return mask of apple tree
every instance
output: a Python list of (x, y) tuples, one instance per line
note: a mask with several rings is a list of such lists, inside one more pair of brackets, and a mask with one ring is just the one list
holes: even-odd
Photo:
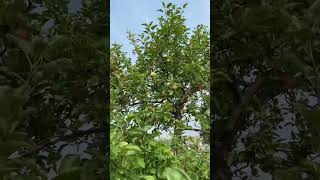
[(105, 162), (106, 156), (107, 102), (107, 55), (106, 51), (108, 39), (106, 37), (107, 21), (105, 4), (99, 0), (89, 1), (81, 0), (81, 7), (78, 11), (70, 12), (68, 8), (70, 1), (29, 0), (0, 0), (0, 179), (51, 179), (103, 179), (107, 176)]
[[(137, 59), (134, 63), (121, 49), (121, 45), (115, 43), (111, 49), (111, 107), (111, 146), (110, 165), (111, 177), (115, 179), (180, 179), (209, 179), (209, 153), (208, 148), (210, 123), (209, 119), (209, 64), (210, 60), (209, 47), (209, 33), (205, 25), (199, 25), (191, 31), (186, 27), (183, 12), (187, 4), (179, 7), (171, 3), (163, 4), (162, 8), (157, 10), (163, 14), (158, 18), (158, 23), (151, 22), (142, 24), (145, 30), (140, 34), (128, 33), (128, 38), (134, 47), (134, 53)], [(201, 134), (197, 139), (184, 135), (186, 130)], [(164, 139), (158, 137), (164, 132), (168, 132)], [(200, 127), (196, 128), (193, 124), (197, 123)]]
[(319, 150), (319, 75), (319, 1), (309, 1), (305, 0), (289, 1), (284, 0), (276, 1), (255, 1), (245, 0), (243, 1), (214, 1), (211, 12), (213, 12), (212, 27), (213, 31), (212, 58), (211, 96), (213, 128), (214, 148), (213, 169), (214, 179), (230, 179), (234, 178), (245, 179), (319, 179)]

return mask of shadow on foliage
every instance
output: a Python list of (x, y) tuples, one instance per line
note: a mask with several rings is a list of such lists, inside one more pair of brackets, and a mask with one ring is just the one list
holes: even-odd
[(40, 0), (18, 0), (12, 1), (0, 0), (0, 153), (0, 179), (92, 179), (106, 179), (106, 165), (105, 161), (107, 144), (106, 139), (107, 118), (108, 84), (107, 45), (109, 41), (106, 30), (108, 30), (106, 1), (95, 0), (91, 1), (62, 1)]
[(211, 80), (212, 154), (211, 158), (212, 164), (211, 171), (213, 179), (316, 179), (320, 176), (319, 151), (319, 130), (320, 126), (319, 119), (320, 115), (319, 106), (320, 91), (319, 60), (319, 1), (308, 1), (304, 0), (288, 1), (284, 0), (276, 1), (256, 1), (245, 0), (241, 1), (211, 1), (212, 43)]

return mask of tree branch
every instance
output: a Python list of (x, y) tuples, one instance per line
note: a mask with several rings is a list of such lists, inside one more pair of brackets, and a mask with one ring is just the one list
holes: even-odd
[[(138, 105), (143, 103), (145, 102), (135, 102), (128, 105), (129, 106), (133, 106)], [(164, 102), (163, 98), (162, 100), (158, 101), (147, 102), (150, 103), (155, 104), (156, 103), (160, 103)]]
[(105, 132), (105, 130), (100, 128), (92, 128), (88, 130), (86, 130), (78, 131), (68, 135), (62, 135), (64, 134), (58, 135), (56, 135), (45, 139), (41, 141), (33, 148), (29, 151), (21, 154), (20, 157), (26, 157), (37, 153), (41, 150), (60, 141), (64, 141), (73, 139), (79, 137), (86, 136), (84, 135), (89, 135), (95, 133), (101, 133)]
[(206, 134), (210, 134), (210, 132), (200, 129), (186, 128), (182, 128), (184, 129), (180, 129), (184, 131), (187, 130), (199, 132)]
[(262, 79), (259, 79), (251, 86), (246, 89), (242, 97), (241, 96), (241, 101), (239, 105), (235, 108), (231, 115), (231, 117), (226, 130), (228, 131), (233, 130), (234, 130), (234, 128), (239, 122), (239, 120), (242, 110), (249, 105), (251, 101), (254, 96), (254, 94), (258, 91), (265, 79), (260, 78)]
[[(268, 87), (269, 83), (265, 83), (270, 80), (274, 82), (281, 81), (281, 78), (273, 79), (275, 78), (258, 78), (252, 85), (247, 88), (242, 96), (239, 104), (235, 108), (232, 112), (229, 120), (221, 134), (216, 134), (215, 144), (215, 148), (214, 148), (216, 159), (214, 160), (214, 164), (217, 176), (221, 176), (221, 177), (230, 173), (230, 170), (227, 163), (228, 156), (236, 138), (236, 134), (240, 132), (245, 122), (247, 114), (244, 117), (243, 113), (244, 109), (252, 102), (253, 97), (257, 95), (258, 91), (263, 90), (264, 87)], [(297, 83), (299, 84), (295, 84), (295, 87), (290, 86), (284, 87), (271, 87), (277, 89), (276, 93), (273, 88), (271, 90), (272, 94), (269, 93), (265, 96), (258, 95), (260, 96), (258, 98), (264, 102), (268, 99), (270, 99), (291, 88), (296, 88), (302, 84)], [(275, 86), (279, 85), (276, 82)]]

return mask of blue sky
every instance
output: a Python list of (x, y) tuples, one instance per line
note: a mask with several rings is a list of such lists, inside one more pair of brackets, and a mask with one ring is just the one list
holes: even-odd
[[(110, 13), (110, 26), (111, 44), (115, 43), (119, 43), (123, 45), (123, 50), (129, 53), (130, 57), (132, 57), (131, 53), (132, 47), (129, 43), (127, 36), (127, 31), (131, 31), (133, 33), (141, 33), (143, 30), (142, 22), (143, 23), (152, 21), (157, 22), (157, 18), (162, 14), (156, 10), (161, 9), (161, 0), (111, 0)], [(210, 21), (210, 0), (163, 0), (166, 4), (171, 2), (180, 6), (188, 2), (188, 5), (185, 11), (184, 15), (187, 20), (186, 23), (187, 27), (191, 28), (191, 30), (199, 24), (203, 24), (209, 27)]]

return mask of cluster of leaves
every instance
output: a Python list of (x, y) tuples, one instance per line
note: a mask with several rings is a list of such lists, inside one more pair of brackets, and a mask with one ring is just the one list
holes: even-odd
[[(191, 36), (185, 24), (186, 19), (182, 16), (185, 6), (179, 7), (171, 3), (164, 4), (159, 11), (164, 15), (159, 17), (157, 25), (152, 22), (143, 24), (145, 28), (144, 32), (138, 35), (129, 33), (128, 37), (134, 47), (134, 52), (137, 58), (135, 63), (121, 51), (121, 45), (116, 44), (112, 46), (110, 55), (111, 63), (111, 106), (111, 141), (110, 170), (112, 179), (144, 179), (148, 180), (159, 179), (173, 179), (177, 180), (192, 179), (209, 179), (209, 151), (201, 148), (202, 144), (208, 143), (209, 119), (209, 102), (208, 87), (209, 61), (210, 57), (209, 50), (209, 34), (205, 26), (201, 25), (195, 28)], [(189, 137), (183, 136), (184, 130), (192, 130), (194, 127), (187, 125), (191, 121), (196, 121), (201, 125), (201, 129), (195, 129), (201, 132), (200, 141), (192, 141)], [(171, 132), (167, 140), (159, 139), (162, 131)]]
[[(6, 0), (0, 0), (0, 151), (0, 179), (46, 179), (55, 175), (54, 179), (104, 179), (106, 175), (105, 170), (105, 155), (106, 107), (107, 74), (106, 57), (107, 42), (105, 30), (108, 28), (106, 24), (106, 9), (103, 2), (99, 0), (89, 1), (84, 0), (79, 11), (70, 13), (68, 9), (69, 0), (58, 1), (44, 0), (16, 0), (12, 1)], [(79, 148), (80, 144), (86, 146), (86, 153), (75, 150), (71, 154), (65, 151)]]
[(230, 179), (236, 176), (245, 179), (269, 177), (275, 179), (318, 179), (320, 171), (319, 157), (319, 103), (320, 99), (319, 72), (319, 58), (320, 54), (319, 47), (319, 1), (307, 0), (288, 1), (284, 0), (275, 1), (263, 0), (254, 1), (248, 0), (241, 0), (236, 2), (226, 1), (219, 1), (215, 2), (212, 10), (214, 19), (213, 23), (215, 28), (213, 36), (214, 42), (212, 48), (214, 62), (211, 80), (212, 87), (211, 91), (213, 110), (213, 122), (215, 145), (215, 155), (213, 171), (217, 179)]

